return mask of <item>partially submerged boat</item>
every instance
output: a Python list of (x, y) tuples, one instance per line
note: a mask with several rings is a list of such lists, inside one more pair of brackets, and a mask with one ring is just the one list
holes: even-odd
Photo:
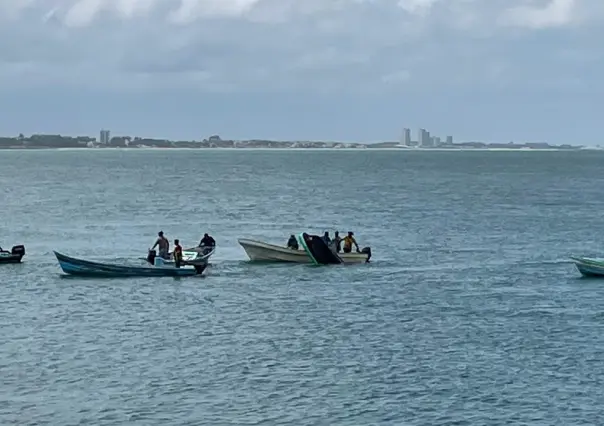
[(96, 262), (70, 257), (55, 251), (54, 253), (58, 261), (61, 268), (66, 274), (79, 276), (117, 278), (118, 277), (176, 277), (201, 275), (207, 266), (207, 262), (204, 264), (198, 264), (187, 266), (187, 262), (183, 260), (183, 266), (179, 268), (175, 268), (174, 264), (170, 265), (146, 266), (122, 265)]
[(296, 236), (298, 243), (303, 249), (311, 260), (313, 264), (318, 265), (339, 264), (344, 263), (337, 253), (328, 247), (328, 246), (322, 238), (316, 235), (310, 235), (306, 233), (301, 233)]
[[(313, 260), (308, 255), (304, 249), (296, 250), (255, 240), (242, 238), (237, 240), (243, 248), (251, 261), (264, 262), (284, 262), (306, 264), (312, 264)], [(344, 264), (364, 263), (369, 262), (371, 255), (371, 251), (370, 247), (364, 247), (361, 252), (343, 253), (337, 253)]]
[(571, 259), (574, 263), (580, 273), (585, 277), (599, 277), (604, 278), (604, 259), (598, 259), (582, 257), (571, 257)]
[(20, 263), (25, 254), (25, 247), (22, 245), (16, 245), (11, 248), (11, 251), (3, 250), (0, 246), (0, 264), (11, 264)]

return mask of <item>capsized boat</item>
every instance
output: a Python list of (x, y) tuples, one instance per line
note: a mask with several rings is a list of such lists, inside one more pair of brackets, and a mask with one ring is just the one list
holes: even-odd
[[(212, 247), (197, 247), (186, 249), (182, 252), (184, 262), (189, 265), (202, 265), (207, 264), (210, 258), (216, 252), (216, 246)], [(139, 258), (146, 261), (152, 265), (156, 265), (156, 260), (158, 259), (156, 250), (149, 250), (146, 258)], [(170, 253), (170, 259), (162, 259), (162, 265), (174, 265), (173, 254)]]
[[(304, 249), (296, 250), (255, 240), (242, 238), (237, 240), (245, 251), (251, 261), (264, 262), (284, 262), (306, 264), (312, 264), (313, 262)], [(356, 252), (348, 253), (337, 253), (344, 264), (367, 263), (371, 257), (371, 247), (364, 247), (360, 253)]]
[(92, 277), (105, 277), (109, 278), (126, 277), (176, 277), (201, 275), (206, 268), (208, 264), (186, 266), (186, 262), (183, 262), (183, 267), (177, 268), (173, 265), (143, 266), (137, 266), (110, 264), (98, 262), (94, 262), (70, 257), (55, 251), (54, 253), (62, 270), (67, 274), (72, 275)]
[(316, 235), (310, 235), (306, 233), (301, 233), (296, 236), (298, 243), (308, 255), (314, 265), (318, 265), (339, 264), (343, 263), (342, 259), (333, 251), (328, 246), (322, 238)]
[(11, 251), (3, 250), (0, 246), (0, 264), (5, 264), (12, 263), (10, 264), (20, 263), (25, 254), (25, 247), (22, 245), (17, 245), (12, 247)]
[(571, 259), (574, 263), (580, 273), (585, 277), (600, 277), (604, 278), (604, 259), (598, 259), (582, 257), (571, 257)]

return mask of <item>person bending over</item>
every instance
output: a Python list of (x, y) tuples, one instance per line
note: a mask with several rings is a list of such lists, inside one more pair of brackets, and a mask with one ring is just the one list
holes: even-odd
[(213, 247), (217, 244), (216, 243), (213, 237), (209, 236), (209, 234), (207, 233), (205, 233), (199, 244), (199, 247)]

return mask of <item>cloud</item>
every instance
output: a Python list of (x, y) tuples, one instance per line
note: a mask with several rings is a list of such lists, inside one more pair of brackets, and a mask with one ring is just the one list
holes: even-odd
[[(599, 51), (597, 40), (604, 15), (602, 0), (488, 0), (78, 0), (0, 0), (0, 90), (42, 87), (46, 85), (103, 90), (292, 91), (410, 91), (430, 88), (490, 85), (497, 88), (520, 83), (546, 71), (550, 82), (566, 78), (575, 82), (583, 60), (574, 67), (568, 57), (559, 53), (576, 50), (582, 58), (596, 57)], [(556, 66), (555, 71), (543, 67)]]
[(501, 22), (505, 24), (536, 29), (564, 26), (570, 24), (573, 20), (576, 9), (576, 0), (551, 0), (550, 2), (540, 6), (537, 6), (532, 4), (520, 5), (509, 8), (502, 16)]

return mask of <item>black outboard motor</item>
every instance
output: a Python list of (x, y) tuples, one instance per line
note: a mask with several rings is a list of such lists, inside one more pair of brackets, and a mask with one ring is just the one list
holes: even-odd
[(147, 258), (147, 261), (152, 265), (154, 265), (154, 261), (156, 257), (156, 250), (149, 250)]
[(23, 257), (25, 254), (25, 249), (24, 245), (15, 245), (17, 246), (13, 246), (11, 250), (11, 254), (14, 255)]
[(370, 261), (371, 255), (371, 248), (369, 247), (364, 247), (361, 251), (361, 253), (369, 255), (368, 256), (366, 262), (368, 263)]

